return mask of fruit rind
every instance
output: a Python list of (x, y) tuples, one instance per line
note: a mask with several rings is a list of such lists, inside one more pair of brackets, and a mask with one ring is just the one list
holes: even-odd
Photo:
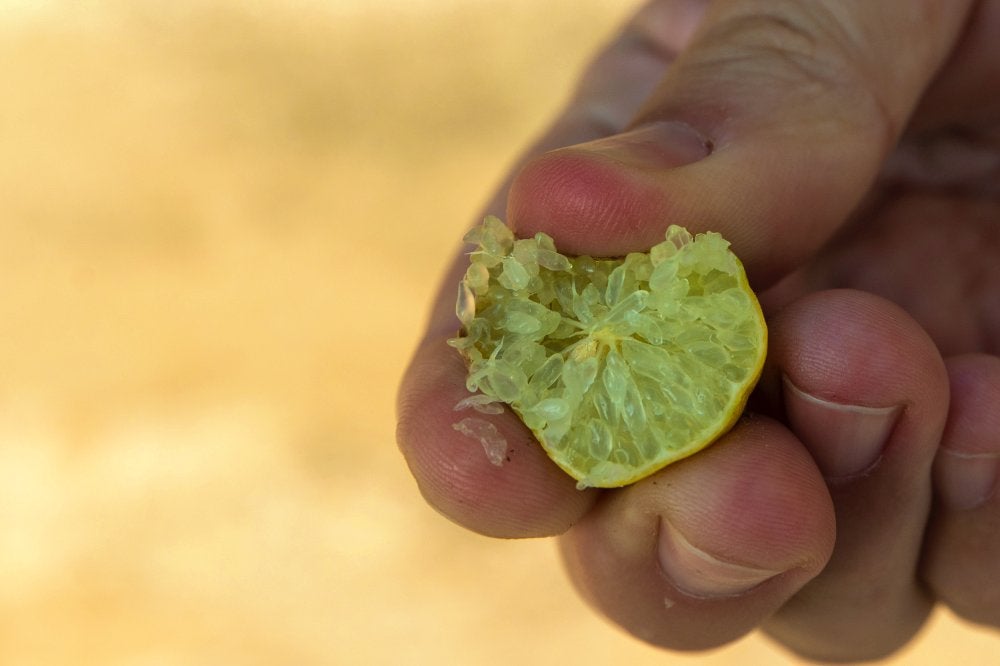
[(707, 446), (728, 430), (738, 418), (760, 372), (766, 352), (767, 330), (758, 302), (749, 287), (743, 267), (719, 233), (692, 234), (674, 224), (667, 230), (665, 240), (644, 253), (632, 253), (622, 258), (566, 257), (558, 253), (551, 238), (541, 232), (531, 239), (518, 239), (498, 218), (488, 217), (465, 237), (476, 245), (457, 294), (456, 313), (463, 327), (459, 336), (449, 341), (468, 361), (467, 388), (508, 403), (535, 435), (549, 456), (584, 487), (617, 487), (631, 483)]

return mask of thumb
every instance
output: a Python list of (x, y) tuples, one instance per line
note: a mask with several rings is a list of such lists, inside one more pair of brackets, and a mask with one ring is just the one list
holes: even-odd
[(547, 153), (526, 164), (513, 183), (508, 202), (508, 219), (522, 237), (544, 230), (568, 253), (614, 256), (645, 249), (661, 240), (669, 223), (720, 232), (732, 242), (758, 287), (763, 288), (793, 268), (830, 237), (866, 193), (924, 90), (956, 42), (972, 0), (821, 0), (805, 3), (792, 0), (721, 0), (710, 3), (692, 42), (670, 68), (626, 133)]

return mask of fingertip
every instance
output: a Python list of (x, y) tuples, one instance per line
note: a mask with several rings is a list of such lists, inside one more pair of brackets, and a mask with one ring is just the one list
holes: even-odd
[(949, 411), (939, 451), (934, 463), (934, 480), (938, 498), (946, 509), (961, 511), (974, 509), (982, 505), (994, 495), (1000, 473), (1000, 444), (996, 435), (1000, 432), (1000, 414), (995, 407), (1000, 401), (1000, 358), (986, 354), (968, 354), (948, 359), (947, 363), (951, 392)]
[(682, 462), (673, 477), (666, 477), (672, 485), (669, 519), (707, 551), (752, 564), (759, 569), (788, 572), (796, 571), (808, 578), (820, 571), (832, 552), (835, 536), (835, 516), (826, 486), (815, 464), (796, 437), (782, 425), (766, 417), (750, 415), (742, 419), (736, 427), (710, 448)]
[(998, 468), (1000, 461), (1000, 417), (995, 406), (1000, 399), (1000, 357), (977, 353), (949, 358), (947, 362), (952, 389), (952, 398), (947, 422), (934, 466), (936, 505), (928, 526), (921, 572), (923, 579), (935, 596), (965, 620), (991, 626), (1000, 626), (1000, 594), (994, 582), (1000, 574), (1000, 532), (996, 529), (1000, 518), (1000, 499), (997, 494)]
[(795, 438), (778, 423), (760, 417), (745, 421), (712, 447), (625, 489), (605, 495), (598, 507), (562, 538), (563, 551), (571, 577), (581, 592), (597, 609), (641, 639), (668, 649), (705, 650), (733, 641), (758, 625), (822, 570), (833, 549), (835, 527), (832, 505), (819, 473)]
[(932, 606), (924, 588), (915, 583), (931, 497), (930, 474), (948, 406), (948, 384), (943, 361), (928, 334), (903, 309), (880, 297), (858, 291), (830, 290), (805, 296), (785, 308), (772, 321), (769, 360), (785, 380), (784, 397), (788, 423), (826, 476), (838, 518), (837, 547), (825, 570), (767, 625), (771, 635), (796, 652), (811, 659), (844, 661), (882, 657), (902, 647), (924, 623)]
[(488, 536), (507, 538), (551, 536), (561, 534), (582, 517), (594, 502), (598, 491), (578, 491), (573, 480), (550, 461), (522, 422), (507, 408), (500, 414), (480, 413), (473, 409), (456, 411), (454, 407), (470, 395), (465, 386), (466, 367), (459, 355), (440, 338), (430, 338), (417, 352), (402, 381), (398, 404), (397, 441), (422, 494), (429, 504), (449, 519), (469, 529)]
[(943, 360), (930, 337), (908, 313), (891, 301), (863, 291), (836, 289), (809, 294), (783, 309), (772, 320), (768, 363), (773, 377), (776, 371), (801, 393), (810, 396), (813, 401), (853, 408), (866, 417), (880, 414), (892, 418), (899, 407), (903, 409), (903, 421), (923, 421), (929, 428), (942, 419), (948, 402), (948, 383)]
[(665, 205), (657, 187), (635, 172), (622, 168), (620, 163), (608, 156), (592, 155), (574, 148), (547, 153), (527, 163), (513, 181), (508, 198), (507, 221), (519, 237), (530, 237), (540, 232), (552, 237), (560, 251), (566, 254), (610, 257), (623, 256), (629, 252), (645, 250), (662, 239), (663, 227), (649, 223), (664, 214)]
[(521, 238), (543, 232), (554, 238), (558, 249), (570, 255), (623, 256), (632, 251), (645, 251), (661, 240), (670, 224), (678, 224), (694, 232), (714, 231), (724, 235), (742, 261), (756, 289), (767, 287), (791, 271), (836, 229), (870, 183), (871, 169), (837, 167), (834, 163), (844, 157), (836, 150), (814, 151), (807, 131), (789, 135), (762, 130), (730, 138), (724, 146), (689, 122), (665, 119), (648, 122), (621, 134), (546, 153), (527, 162), (517, 174), (509, 190), (507, 221)]

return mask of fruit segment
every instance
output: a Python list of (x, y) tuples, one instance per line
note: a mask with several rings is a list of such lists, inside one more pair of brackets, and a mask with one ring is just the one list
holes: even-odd
[(549, 456), (584, 487), (617, 487), (631, 483), (707, 446), (733, 425), (759, 376), (766, 353), (767, 329), (758, 302), (749, 287), (743, 267), (719, 233), (693, 235), (675, 224), (668, 229), (665, 240), (645, 253), (632, 253), (623, 258), (567, 257), (559, 254), (551, 238), (541, 233), (530, 239), (517, 239), (502, 221), (490, 216), (464, 239), (475, 245), (468, 270), (459, 286), (456, 310), (463, 331), (448, 343), (460, 351), (468, 363), (467, 389), (507, 403), (533, 432)]

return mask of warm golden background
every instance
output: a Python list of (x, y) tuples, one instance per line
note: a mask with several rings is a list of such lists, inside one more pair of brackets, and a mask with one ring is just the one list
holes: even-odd
[[(553, 114), (586, 56), (636, 3), (605, 1), (124, 0), (103, 2), (0, 1), (0, 664), (529, 664), (792, 663), (760, 637), (700, 657), (669, 657), (629, 638), (585, 610), (565, 583), (550, 542), (496, 542), (464, 532), (425, 507), (394, 448), (394, 388), (421, 326), (427, 301), (460, 233), (519, 149)], [(900, 663), (982, 663), (1000, 647), (997, 637), (939, 617)]]

